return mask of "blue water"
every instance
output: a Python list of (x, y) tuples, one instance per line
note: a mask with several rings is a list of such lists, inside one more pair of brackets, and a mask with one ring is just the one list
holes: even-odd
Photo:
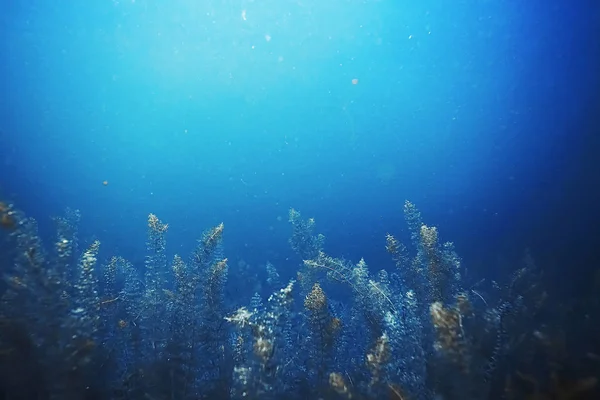
[(239, 257), (257, 262), (279, 256), (285, 246), (287, 208), (292, 206), (316, 217), (336, 251), (354, 258), (361, 255), (376, 256), (381, 236), (399, 225), (401, 205), (406, 198), (416, 203), (462, 247), (489, 231), (488, 241), (506, 234), (537, 202), (530, 200), (545, 182), (560, 186), (564, 167), (580, 143), (580, 123), (598, 80), (597, 15), (581, 5), (511, 2), (461, 2), (451, 6), (435, 1), (413, 3), (375, 2), (169, 2), (168, 1), (14, 2), (3, 6), (2, 120), (3, 192), (40, 216), (59, 214), (66, 205), (82, 210), (86, 233), (101, 235), (125, 255), (134, 255), (140, 246), (124, 238), (139, 237), (146, 215), (152, 211), (171, 224), (171, 240), (186, 246), (200, 228), (222, 221), (228, 226), (228, 245)]
[[(203, 231), (224, 222), (224, 252), (230, 263), (229, 280), (234, 285), (238, 266), (247, 265), (262, 278), (266, 261), (275, 264), (284, 282), (296, 276), (299, 260), (290, 249), (288, 213), (292, 207), (316, 221), (328, 254), (357, 262), (362, 256), (373, 269), (395, 270), (385, 247), (386, 232), (409, 242), (402, 209), (406, 199), (417, 205), (427, 225), (436, 225), (443, 240), (453, 241), (472, 279), (507, 277), (527, 249), (557, 274), (568, 259), (583, 269), (594, 256), (599, 232), (592, 224), (600, 195), (595, 149), (599, 149), (597, 108), (600, 83), (600, 11), (594, 1), (357, 1), (353, 0), (245, 1), (139, 0), (47, 1), (4, 1), (0, 7), (0, 196), (39, 221), (41, 237), (50, 237), (54, 228), (51, 219), (69, 207), (81, 210), (80, 240), (84, 248), (96, 238), (102, 242), (100, 261), (119, 254), (142, 269), (146, 254), (147, 216), (152, 212), (169, 225), (166, 258), (190, 254)], [(246, 304), (255, 291), (268, 295), (260, 277), (246, 291), (228, 295), (231, 304)]]

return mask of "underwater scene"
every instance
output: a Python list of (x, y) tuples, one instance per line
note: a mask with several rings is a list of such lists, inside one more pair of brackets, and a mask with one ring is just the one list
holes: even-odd
[(0, 6), (0, 400), (191, 400), (195, 399), (424, 400), (600, 400), (600, 41), (600, 3), (595, 1), (385, 0), (13, 0)]

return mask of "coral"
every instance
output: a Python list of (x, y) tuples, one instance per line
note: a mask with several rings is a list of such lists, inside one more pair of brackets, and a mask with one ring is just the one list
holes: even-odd
[(0, 201), (0, 227), (7, 230), (14, 230), (17, 226), (19, 222), (19, 217), (12, 204), (8, 204)]
[(462, 372), (469, 373), (469, 363), (464, 331), (462, 323), (462, 316), (458, 308), (445, 308), (441, 302), (435, 302), (430, 305), (430, 312), (433, 325), (436, 331), (436, 340), (434, 345), (437, 350), (446, 354), (452, 362), (458, 366)]
[[(0, 224), (5, 245), (4, 284), (0, 286), (0, 394), (7, 398), (79, 399), (88, 398), (136, 399), (386, 399), (403, 400), (516, 398), (571, 400), (595, 397), (596, 378), (563, 377), (556, 367), (577, 354), (589, 362), (597, 354), (579, 343), (579, 336), (567, 335), (566, 315), (588, 315), (577, 308), (564, 306), (541, 282), (544, 275), (528, 252), (523, 266), (503, 285), (492, 281), (467, 282), (462, 263), (452, 243), (440, 241), (439, 229), (424, 224), (416, 205), (406, 201), (403, 211), (411, 238), (407, 246), (390, 233), (382, 240), (395, 268), (388, 269), (386, 264), (371, 270), (365, 259), (350, 261), (329, 255), (324, 248), (324, 237), (315, 231), (315, 219), (303, 219), (298, 211), (290, 210), (291, 236), (289, 243), (299, 259), (298, 278), (282, 288), (282, 278), (295, 272), (292, 264), (267, 264), (258, 271), (245, 267), (243, 277), (232, 270), (224, 253), (224, 224), (219, 224), (202, 233), (191, 255), (167, 257), (169, 226), (152, 213), (147, 217), (144, 262), (132, 262), (115, 255), (98, 241), (78, 240), (80, 213), (72, 209), (54, 219), (56, 231), (45, 248), (35, 221), (5, 202), (0, 204)], [(581, 319), (579, 326), (590, 326), (599, 316), (597, 312)], [(258, 279), (264, 275), (270, 295), (264, 297)], [(244, 284), (228, 284), (230, 275)]]
[(439, 250), (438, 233), (437, 228), (424, 225), (422, 225), (420, 230), (421, 244), (421, 248), (425, 256), (426, 269), (429, 275), (431, 286), (432, 296), (432, 300), (437, 301), (443, 301), (445, 297), (444, 289), (445, 289), (446, 272), (443, 268), (441, 257)]
[(421, 228), (423, 225), (421, 214), (414, 204), (407, 200), (406, 199), (403, 210), (406, 222), (411, 235), (412, 244), (415, 248), (419, 246), (421, 238)]
[(394, 261), (398, 269), (402, 270), (410, 268), (410, 259), (408, 253), (408, 249), (392, 235), (388, 233), (386, 236), (386, 251), (391, 254)]
[(275, 292), (269, 297), (266, 311), (258, 303), (251, 313), (243, 306), (225, 320), (236, 325), (240, 332), (236, 337), (235, 356), (236, 364), (233, 371), (233, 377), (232, 398), (255, 398), (281, 394), (285, 393), (286, 387), (282, 384), (282, 379), (288, 372), (289, 361), (285, 364), (281, 363), (287, 356), (292, 356), (293, 351), (286, 335), (285, 328), (290, 314), (293, 301), (293, 290), (295, 282), (291, 280), (286, 287)]
[[(65, 218), (60, 230), (59, 240), (55, 241), (55, 252), (45, 252), (34, 220), (25, 217), (11, 208), (11, 217), (18, 221), (11, 233), (11, 239), (16, 250), (13, 269), (8, 277), (9, 288), (3, 293), (0, 314), (4, 327), (1, 341), (17, 357), (34, 352), (37, 356), (37, 364), (26, 368), (46, 370), (49, 390), (58, 398), (71, 399), (81, 398), (86, 389), (92, 386), (91, 373), (98, 343), (99, 303), (96, 279), (94, 273), (99, 242), (93, 242), (76, 263), (72, 262), (70, 244), (75, 240), (67, 236), (67, 232), (76, 232), (76, 227), (67, 225), (79, 221)], [(19, 340), (9, 332), (17, 332), (25, 328), (29, 334)], [(73, 276), (74, 280), (66, 280), (64, 276)], [(20, 360), (19, 363), (33, 362), (30, 360)], [(69, 273), (69, 267), (78, 272)]]
[[(591, 377), (569, 380), (563, 378), (556, 372), (552, 372), (550, 376), (550, 386), (545, 390), (542, 389), (539, 381), (535, 378), (517, 371), (515, 375), (518, 380), (526, 386), (520, 390), (524, 394), (526, 399), (537, 400), (574, 400), (579, 399), (586, 395), (595, 388), (598, 382), (598, 377)], [(509, 379), (507, 383), (506, 393), (508, 398), (514, 398), (515, 392), (512, 386), (512, 381)]]
[(358, 295), (366, 298), (379, 296), (386, 301), (390, 308), (396, 311), (393, 303), (383, 290), (379, 286), (377, 282), (368, 278), (369, 276), (368, 270), (364, 259), (361, 259), (356, 266), (347, 265), (343, 260), (333, 258), (320, 251), (315, 259), (304, 260), (304, 265), (312, 269), (322, 269), (326, 271), (329, 278), (339, 282), (347, 284)]
[(87, 337), (94, 337), (98, 327), (100, 300), (98, 294), (98, 282), (94, 270), (97, 260), (100, 245), (100, 241), (95, 241), (90, 246), (82, 255), (79, 265), (79, 278), (75, 285), (76, 294), (74, 297), (74, 302), (75, 308), (70, 312), (79, 319), (78, 325), (81, 331), (77, 334)]
[(165, 275), (167, 263), (165, 251), (166, 251), (166, 233), (168, 229), (168, 225), (163, 223), (153, 214), (149, 214), (148, 219), (147, 247), (145, 278), (145, 295), (149, 304), (156, 305), (160, 304), (161, 300), (161, 291), (166, 285)]
[(265, 267), (267, 274), (267, 282), (272, 288), (276, 288), (280, 286), (281, 284), (280, 276), (275, 267), (272, 263), (268, 262), (267, 262)]
[(306, 297), (304, 301), (304, 307), (308, 311), (309, 315), (308, 319), (310, 324), (309, 333), (309, 350), (311, 357), (311, 371), (314, 375), (315, 385), (324, 385), (324, 381), (328, 364), (331, 362), (332, 352), (341, 328), (341, 321), (333, 316), (329, 311), (326, 296), (320, 285), (316, 282), (311, 291)]
[(351, 399), (354, 397), (343, 377), (340, 373), (332, 372), (329, 376), (329, 384), (334, 391), (340, 395), (347, 399)]
[(384, 367), (389, 361), (390, 355), (389, 340), (388, 335), (384, 333), (377, 340), (373, 347), (366, 357), (366, 362), (372, 376), (370, 384), (372, 386), (378, 384), (382, 378), (382, 371)]
[(293, 250), (304, 260), (315, 258), (324, 245), (324, 236), (320, 234), (314, 235), (315, 221), (313, 218), (307, 220), (303, 220), (300, 213), (294, 209), (290, 209), (289, 214), (289, 221), (293, 229), (289, 242)]

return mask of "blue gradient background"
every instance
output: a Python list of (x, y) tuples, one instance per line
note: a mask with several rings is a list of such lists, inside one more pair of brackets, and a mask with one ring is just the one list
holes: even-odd
[(425, 222), (439, 227), (442, 239), (454, 241), (468, 268), (476, 274), (503, 274), (528, 246), (536, 258), (558, 272), (598, 260), (598, 208), (600, 200), (598, 120), (600, 16), (597, 1), (483, 1), (234, 1), (152, 0), (32, 1), (4, 1), (0, 7), (0, 87), (0, 194), (40, 221), (42, 232), (51, 232), (50, 216), (59, 214), (68, 206), (81, 209), (83, 240), (101, 239), (105, 256), (120, 254), (137, 262), (143, 259), (147, 214), (153, 212), (169, 224), (169, 253), (188, 254), (203, 230), (222, 221), (226, 228), (226, 253), (231, 260), (259, 265), (270, 259), (285, 277), (298, 267), (289, 258), (287, 213), (290, 206), (316, 218), (319, 230), (327, 236), (326, 249), (331, 255), (357, 259), (362, 256), (375, 268), (392, 266), (384, 248), (386, 232), (403, 233), (402, 203), (408, 198), (422, 210)]

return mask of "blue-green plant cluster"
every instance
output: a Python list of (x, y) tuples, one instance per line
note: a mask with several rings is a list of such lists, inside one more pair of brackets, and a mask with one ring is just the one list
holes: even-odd
[[(34, 220), (2, 203), (1, 217), (13, 223), (4, 225), (9, 248), (2, 257), (7, 260), (0, 302), (0, 380), (3, 397), (9, 399), (339, 399), (489, 399), (528, 392), (509, 385), (508, 379), (520, 379), (521, 387), (543, 379), (514, 371), (534, 364), (533, 355), (523, 351), (523, 346), (550, 337), (544, 332), (531, 333), (525, 320), (539, 314), (548, 295), (535, 284), (539, 271), (531, 259), (504, 284), (469, 283), (460, 259), (451, 242), (442, 242), (437, 228), (424, 224), (419, 210), (409, 201), (403, 207), (410, 238), (406, 245), (390, 233), (381, 240), (396, 267), (376, 270), (363, 259), (350, 261), (325, 253), (324, 236), (317, 233), (314, 219), (304, 219), (298, 211), (290, 209), (291, 247), (298, 257), (297, 275), (285, 284), (276, 266), (268, 262), (265, 270), (272, 295), (248, 294), (247, 301), (224, 296), (230, 268), (223, 249), (223, 223), (203, 232), (192, 255), (166, 258), (168, 225), (151, 213), (147, 219), (146, 259), (141, 269), (118, 255), (99, 262), (101, 243), (97, 240), (78, 247), (79, 212), (70, 210), (56, 220), (56, 236), (44, 247)], [(591, 388), (596, 381), (583, 382)]]

